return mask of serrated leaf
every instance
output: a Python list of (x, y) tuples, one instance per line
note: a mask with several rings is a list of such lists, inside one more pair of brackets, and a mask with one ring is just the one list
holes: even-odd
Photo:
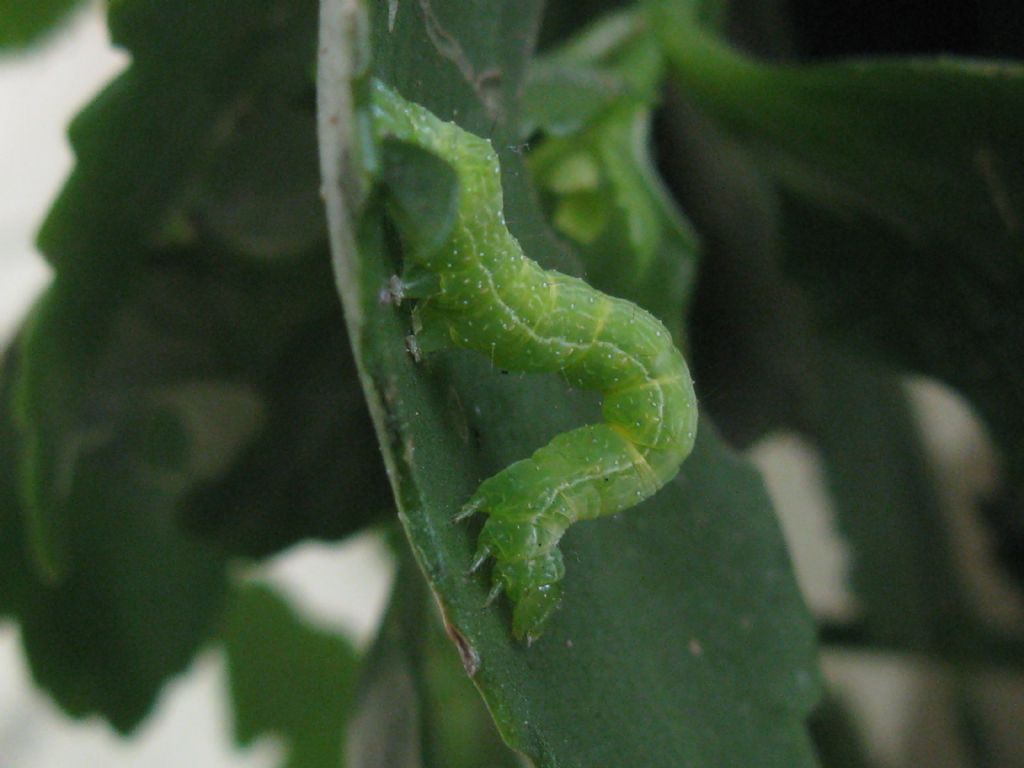
[(303, 326), (325, 310), (313, 297), (323, 281), (311, 264), (299, 269), (285, 265), (232, 274), (232, 260), (214, 252), (167, 254), (167, 264), (111, 280), (77, 280), (60, 274), (34, 310), (23, 342), (19, 389), (19, 413), (25, 433), (24, 490), (41, 570), (56, 579), (74, 565), (67, 553), (71, 536), (68, 522), (76, 511), (68, 488), (80, 471), (78, 464), (99, 449), (115, 444), (135, 430), (148, 437), (154, 424), (170, 425), (164, 433), (179, 446), (166, 462), (188, 487), (220, 478), (262, 428), (268, 413), (261, 382)]
[[(147, 714), (165, 678), (183, 670), (196, 648), (210, 632), (222, 606), (225, 560), (183, 535), (175, 524), (175, 503), (182, 487), (173, 468), (177, 459), (175, 426), (123, 431), (118, 438), (94, 447), (78, 461), (77, 471), (67, 482), (69, 553), (78, 566), (56, 586), (39, 579), (22, 545), (25, 540), (13, 474), (19, 439), (9, 416), (14, 358), (4, 365), (0, 435), (3, 447), (0, 500), (0, 611), (17, 618), (34, 681), (47, 689), (67, 712), (78, 717), (100, 711), (119, 731), (128, 732)], [(135, 424), (159, 414), (138, 412)]]
[[(528, 649), (512, 641), (507, 607), (485, 607), (486, 575), (468, 576), (477, 530), (455, 527), (449, 521), (482, 479), (540, 446), (557, 433), (593, 417), (592, 402), (559, 386), (555, 377), (503, 377), (470, 353), (443, 352), (417, 367), (404, 350), (409, 318), (376, 298), (399, 260), (385, 248), (378, 218), (364, 218), (356, 253), (347, 226), (358, 200), (339, 198), (339, 155), (325, 152), (326, 192), (346, 313), (397, 494), (401, 518), (419, 563), (505, 740), (540, 766), (644, 765), (649, 766), (815, 765), (803, 720), (818, 696), (813, 627), (797, 592), (771, 507), (755, 472), (721, 445), (710, 422), (703, 422), (696, 450), (677, 479), (652, 501), (621, 516), (573, 528), (566, 537), (566, 598), (542, 638)], [(498, 2), (477, 5), (434, 2), (427, 6), (400, 5), (392, 25), (386, 15), (376, 17), (373, 38), (378, 73), (445, 118), (455, 114), (466, 128), (491, 136), (502, 157), (507, 221), (531, 255), (550, 267), (561, 261), (535, 211), (515, 146), (514, 101), (500, 100), (515, 94), (529, 47), (533, 8)], [(321, 135), (324, 146), (344, 145), (352, 116), (344, 112), (353, 63), (345, 57), (361, 45), (338, 31), (357, 29), (351, 6), (325, 5)], [(503, 73), (493, 91), (462, 75), (471, 71)], [(515, 27), (500, 27), (514, 13)]]
[[(132, 0), (111, 8), (114, 37), (133, 48), (134, 64), (79, 116), (72, 131), (80, 163), (43, 229), (42, 242), (57, 267), (57, 277), (34, 310), (19, 345), (18, 412), (21, 435), (6, 459), (22, 464), (20, 517), (3, 514), (13, 537), (0, 568), (9, 581), (33, 675), (72, 714), (98, 712), (126, 731), (146, 714), (165, 679), (182, 669), (213, 628), (223, 602), (225, 549), (263, 554), (310, 535), (343, 536), (387, 506), (385, 478), (353, 371), (325, 251), (322, 214), (316, 208), (316, 165), (310, 65), (315, 48), (316, 4), (219, 0), (179, 9), (154, 0)], [(217, 537), (218, 549), (185, 529), (182, 516)], [(260, 211), (279, 209), (260, 232), (250, 228)], [(304, 188), (294, 207), (276, 205), (297, 186)], [(35, 545), (31, 559), (19, 546), (28, 537)]]
[(0, 578), (0, 608), (17, 618), (35, 679), (72, 715), (99, 713), (127, 732), (150, 710), (163, 682), (183, 668), (214, 627), (223, 603), (225, 554), (183, 528), (181, 516), (216, 537), (221, 550), (266, 553), (308, 536), (341, 537), (386, 507), (386, 480), (353, 369), (329, 270), (317, 181), (311, 64), (315, 48), (316, 3), (217, 1), (181, 9), (156, 0), (132, 0), (111, 7), (113, 38), (133, 50), (133, 66), (85, 109), (72, 128), (79, 164), (44, 226), (40, 242), (57, 268), (57, 278), (37, 305), (18, 347), (18, 435), (13, 434), (4, 397)]
[(349, 718), (357, 666), (356, 651), (343, 636), (311, 626), (279, 595), (268, 586), (247, 583), (232, 590), (223, 633), (233, 705), (236, 738), (243, 747), (266, 735), (276, 735), (287, 744), (284, 768), (336, 768), (344, 750), (344, 727)]
[[(218, 232), (233, 245), (287, 250), (308, 249), (310, 227), (320, 218), (310, 208), (315, 202), (311, 83), (308, 67), (315, 54), (316, 2), (217, 0), (175, 8), (157, 0), (135, 0), (112, 5), (109, 17), (112, 40), (132, 52), (132, 66), (116, 79), (73, 121), (69, 134), (78, 163), (40, 231), (40, 248), (59, 269), (92, 270), (131, 262), (141, 250), (171, 243), (193, 243), (197, 230)], [(273, 231), (260, 233), (250, 227), (274, 207)], [(255, 200), (244, 197), (258, 191)]]
[[(203, 486), (187, 503), (189, 524), (216, 537), (230, 551), (261, 555), (305, 536), (342, 536), (386, 507), (386, 480), (369, 436), (373, 433), (361, 402), (337, 307), (325, 269), (323, 213), (319, 205), (311, 63), (315, 48), (316, 4), (273, 2), (253, 4), (220, 0), (181, 11), (152, 0), (137, 0), (111, 9), (114, 39), (133, 48), (133, 65), (76, 119), (72, 132), (79, 163), (44, 227), (40, 242), (58, 267), (58, 281), (36, 313), (41, 316), (27, 340), (23, 408), (28, 427), (28, 491), (40, 562), (56, 574), (63, 568), (58, 471), (71, 471), (78, 440), (95, 428), (116, 429), (117, 412), (146, 388), (197, 377), (237, 380), (256, 399), (260, 417), (223, 465), (191, 481)], [(128, 323), (133, 312), (149, 327), (133, 336), (130, 328), (111, 329), (110, 323)], [(346, 483), (337, 473), (350, 461), (353, 474)], [(115, 393), (117, 376), (132, 386)], [(308, 503), (298, 515), (292, 511), (299, 500)]]

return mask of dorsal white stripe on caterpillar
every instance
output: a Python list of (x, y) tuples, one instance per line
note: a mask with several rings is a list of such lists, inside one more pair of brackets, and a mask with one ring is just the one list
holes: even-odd
[(413, 319), (420, 333), (443, 337), (448, 344), (487, 354), (495, 365), (514, 372), (559, 372), (572, 386), (602, 392), (605, 423), (585, 426), (557, 436), (550, 443), (483, 482), (459, 517), (479, 511), (489, 515), (479, 538), (476, 566), (493, 556), (493, 595), (504, 591), (513, 603), (513, 632), (517, 638), (533, 641), (559, 602), (564, 566), (558, 543), (565, 530), (576, 521), (612, 514), (636, 505), (673, 478), (694, 444), (697, 421), (696, 399), (687, 366), (664, 326), (654, 317), (630, 302), (598, 292), (582, 280), (544, 269), (527, 257), (504, 223), (499, 161), (489, 142), (440, 119), (375, 80), (371, 93), (374, 139), (402, 141), (438, 156), (453, 169), (458, 183), (457, 207), (450, 233), (440, 241), (425, 245), (397, 219), (404, 246), (407, 272), (430, 273), (436, 286), (416, 302)]

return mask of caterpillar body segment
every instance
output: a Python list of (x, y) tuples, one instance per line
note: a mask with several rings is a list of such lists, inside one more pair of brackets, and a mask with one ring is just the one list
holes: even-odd
[(503, 590), (513, 604), (513, 633), (532, 643), (559, 602), (565, 567), (557, 544), (570, 524), (626, 510), (652, 495), (675, 476), (694, 443), (697, 421), (696, 399), (686, 363), (662, 323), (635, 304), (600, 293), (582, 280), (544, 269), (525, 256), (503, 219), (500, 166), (489, 142), (441, 120), (421, 106), (406, 101), (380, 83), (374, 83), (372, 108), (376, 140), (397, 139), (434, 153), (453, 168), (459, 185), (455, 220), (447, 239), (433, 248), (407, 248), (415, 239), (404, 236), (408, 270), (436, 274), (438, 290), (418, 300), (413, 321), (421, 333), (488, 355), (495, 365), (507, 370), (532, 373), (557, 372), (573, 386), (602, 393), (604, 423), (586, 426), (556, 436), (550, 443), (483, 482), (464, 509), (463, 516), (479, 511), (489, 516), (480, 535), (475, 565), (494, 558), (492, 597)]

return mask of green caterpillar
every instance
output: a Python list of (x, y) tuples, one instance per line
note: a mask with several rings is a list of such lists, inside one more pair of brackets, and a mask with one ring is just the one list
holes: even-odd
[(557, 544), (570, 524), (626, 510), (651, 496), (675, 476), (694, 443), (697, 421), (696, 400), (688, 367), (663, 324), (633, 303), (598, 292), (580, 279), (544, 269), (527, 257), (503, 221), (500, 162), (488, 141), (441, 120), (419, 104), (410, 103), (377, 81), (371, 95), (373, 133), (378, 145), (393, 139), (426, 151), (448, 163), (459, 182), (453, 222), (442, 238), (424, 239), (396, 216), (405, 251), (406, 275), (431, 289), (419, 292), (413, 320), (418, 334), (443, 336), (447, 344), (484, 353), (503, 369), (528, 373), (558, 372), (574, 387), (602, 392), (604, 423), (585, 426), (557, 436), (550, 443), (483, 482), (456, 519), (484, 511), (489, 515), (480, 535), (473, 571), (494, 557), (492, 600), (504, 591), (513, 604), (513, 635), (529, 643), (538, 637), (547, 618), (560, 602), (564, 563)]

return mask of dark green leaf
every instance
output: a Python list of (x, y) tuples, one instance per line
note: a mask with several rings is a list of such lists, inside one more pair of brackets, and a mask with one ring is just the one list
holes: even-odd
[(191, 530), (213, 539), (229, 552), (261, 557), (304, 538), (339, 539), (388, 513), (393, 507), (390, 488), (356, 374), (340, 311), (333, 309), (296, 332), (284, 353), (257, 386), (266, 406), (266, 418), (254, 439), (223, 474), (199, 484), (182, 506), (184, 521)]
[[(164, 421), (159, 405), (133, 415), (130, 428), (93, 446), (80, 456), (63, 489), (68, 505), (69, 553), (78, 566), (56, 586), (39, 580), (22, 545), (25, 539), (13, 476), (18, 439), (9, 414), (13, 358), (9, 358), (4, 371), (0, 440), (3, 450), (0, 483), (0, 610), (17, 618), (34, 680), (49, 691), (65, 710), (78, 717), (100, 711), (121, 731), (132, 729), (147, 712), (165, 678), (181, 671), (212, 628), (223, 603), (224, 560), (181, 534), (175, 523), (175, 504), (181, 493), (177, 423)], [(196, 391), (191, 406), (222, 393)], [(169, 391), (166, 407), (175, 399)]]
[(211, 537), (232, 553), (266, 554), (307, 536), (338, 539), (390, 508), (388, 485), (356, 378), (326, 264), (321, 260), (274, 266), (240, 265), (221, 253), (176, 254), (169, 264), (127, 281), (115, 299), (105, 287), (59, 279), (36, 312), (27, 346), (22, 405), (35, 439), (27, 477), (41, 560), (54, 575), (67, 568), (65, 520), (71, 511), (69, 497), (61, 491), (60, 473), (74, 473), (77, 459), (102, 442), (130, 429), (148, 431), (153, 424), (181, 422), (170, 433), (189, 483), (177, 508), (190, 527)]
[(853, 551), (852, 585), (861, 601), (865, 625), (874, 642), (893, 643), (928, 653), (954, 644), (964, 636), (966, 616), (943, 511), (938, 500), (934, 481), (922, 452), (921, 436), (911, 414), (907, 395), (894, 378), (872, 369), (865, 363), (825, 349), (819, 356), (819, 397), (814, 430), (823, 454), (828, 481), (838, 512), (838, 523)]
[(356, 700), (346, 737), (345, 768), (422, 768), (426, 766), (424, 754), (423, 711), (421, 668), (425, 625), (427, 621), (424, 588), (409, 560), (405, 558), (396, 578), (389, 606), (376, 639), (361, 670)]
[[(249, 269), (225, 275), (209, 269), (211, 263), (197, 254), (178, 253), (175, 263), (131, 280), (116, 301), (92, 283), (75, 285), (73, 302), (61, 277), (37, 310), (26, 352), (23, 399), (37, 438), (33, 476), (38, 517), (60, 524), (65, 578), (51, 590), (72, 629), (46, 625), (48, 631), (34, 631), (32, 614), (22, 615), (24, 637), (32, 663), (47, 664), (53, 643), (73, 660), (38, 671), (37, 676), (71, 712), (97, 708), (124, 729), (141, 717), (163, 676), (178, 669), (203, 636), (220, 603), (222, 561), (181, 532), (177, 524), (183, 510), (194, 520), (205, 510), (225, 521), (218, 537), (231, 548), (270, 550), (306, 535), (343, 535), (386, 506), (382, 473), (361, 400), (351, 388), (354, 372), (339, 380), (347, 355), (336, 309), (314, 299), (318, 287), (330, 299), (330, 279), (309, 266)], [(101, 663), (114, 665), (97, 689), (113, 686), (147, 701), (91, 700), (80, 690), (66, 695), (64, 688)], [(131, 643), (133, 653), (152, 653), (156, 672), (115, 661), (123, 643)], [(74, 637), (112, 649), (115, 658), (84, 662)], [(79, 606), (96, 622), (84, 633), (73, 626), (87, 620), (74, 609)], [(158, 640), (174, 651), (147, 651)], [(46, 604), (46, 599), (29, 596), (24, 605)], [(101, 606), (87, 593), (102, 590)], [(197, 485), (205, 490), (199, 499), (190, 495)], [(310, 377), (296, 383), (291, 377), (306, 372)], [(136, 624), (155, 634), (138, 636)], [(160, 597), (145, 599), (147, 588)]]
[[(121, 443), (132, 432), (172, 441), (177, 447), (172, 455), (158, 457), (188, 485), (177, 493), (220, 477), (267, 422), (267, 406), (261, 386), (275, 363), (307, 323), (332, 307), (327, 279), (310, 264), (255, 267), (212, 252), (180, 252), (163, 256), (166, 262), (143, 273), (123, 273), (116, 282), (86, 281), (60, 275), (35, 309), (24, 340), (19, 405), (26, 436), (25, 489), (37, 553), (43, 571), (56, 578), (70, 567), (68, 520), (77, 511), (67, 487), (80, 471), (77, 463), (101, 447)], [(146, 446), (147, 450), (167, 453), (167, 446)], [(160, 432), (152, 426), (171, 425)]]
[(398, 766), (429, 766), (433, 768), (513, 768), (520, 765), (516, 755), (502, 743), (487, 710), (470, 681), (456, 650), (445, 636), (432, 605), (432, 599), (414, 562), (406, 551), (402, 557), (390, 605), (377, 638), (362, 671), (358, 708), (351, 724), (346, 768), (394, 768)]
[(676, 158), (685, 171), (683, 199), (699, 201), (692, 210), (709, 248), (696, 308), (693, 333), (696, 380), (716, 395), (704, 401), (709, 412), (729, 421), (730, 433), (746, 443), (777, 428), (797, 429), (819, 448), (842, 530), (852, 551), (852, 576), (861, 611), (860, 641), (956, 656), (962, 649), (953, 646), (983, 631), (964, 606), (947, 523), (922, 452), (921, 438), (898, 380), (871, 361), (842, 352), (813, 321), (812, 303), (802, 289), (829, 291), (858, 280), (865, 261), (797, 284), (786, 276), (779, 265), (779, 247), (826, 248), (826, 237), (816, 237), (813, 216), (786, 218), (788, 239), (780, 242), (776, 200), (745, 153), (684, 105), (675, 104), (671, 114), (672, 125), (690, 137)]
[(36, 678), (71, 713), (99, 712), (126, 731), (145, 715), (165, 679), (181, 669), (215, 626), (224, 593), (224, 555), (182, 529), (182, 514), (232, 551), (266, 553), (308, 535), (343, 536), (386, 507), (386, 484), (348, 351), (325, 251), (322, 214), (318, 211), (313, 100), (309, 68), (315, 48), (316, 4), (210, 2), (178, 10), (154, 0), (119, 3), (111, 12), (115, 38), (133, 48), (134, 65), (77, 118), (73, 132), (80, 164), (48, 220), (42, 240), (59, 274), (36, 307), (20, 344), (18, 412), (24, 432), (15, 459), (23, 465), (23, 494), (37, 569), (27, 566), (20, 520), (5, 512), (5, 599), (21, 623), (26, 650)]
[[(486, 575), (467, 576), (478, 531), (449, 521), (482, 479), (593, 415), (591, 400), (569, 392), (553, 377), (504, 377), (472, 353), (442, 352), (417, 367), (403, 348), (410, 321), (402, 309), (380, 305), (376, 297), (399, 261), (387, 251), (377, 217), (363, 219), (358, 256), (347, 241), (338, 189), (327, 186), (339, 272), (352, 278), (341, 286), (348, 318), (396, 489), (402, 522), (458, 646), (506, 741), (542, 766), (644, 765), (649, 766), (815, 765), (803, 720), (818, 696), (813, 628), (795, 586), (778, 527), (757, 474), (722, 445), (709, 422), (703, 421), (697, 447), (677, 480), (650, 502), (624, 515), (571, 529), (564, 542), (568, 571), (564, 601), (542, 638), (529, 649), (512, 641), (508, 611), (502, 603), (485, 608)], [(393, 29), (384, 13), (376, 19), (374, 38), (382, 74), (444, 117), (456, 113), (470, 130), (495, 133), (502, 152), (507, 220), (529, 253), (549, 267), (558, 261), (522, 183), (522, 160), (509, 149), (515, 102), (492, 101), (493, 96), (514, 94), (529, 46), (530, 10), (517, 3), (466, 4), (433, 2), (428, 6), (399, 5)], [(321, 82), (323, 142), (344, 142), (347, 119), (339, 96), (352, 86), (333, 69)], [(502, 71), (500, 92), (485, 92), (457, 75), (459, 62), (477, 72)], [(337, 64), (353, 41), (327, 34), (323, 42)], [(437, 23), (447, 34), (443, 44), (423, 26)], [(344, 19), (342, 7), (327, 5), (326, 18)], [(502, 30), (498, 22), (514, 13), (518, 26)], [(325, 178), (339, 178), (328, 156)], [(391, 685), (407, 684), (405, 675), (395, 674)]]
[(833, 694), (826, 696), (811, 717), (810, 726), (823, 768), (870, 768), (873, 764), (868, 758), (862, 735), (858, 732), (857, 724), (845, 704)]
[(786, 267), (802, 283), (826, 330), (858, 349), (880, 354), (889, 362), (942, 380), (970, 398), (1006, 455), (1008, 475), (1020, 486), (1024, 486), (1024, 455), (1019, 438), (1024, 431), (1024, 301), (1024, 260), (1020, 255), (989, 248), (982, 242), (965, 253), (946, 240), (926, 236), (910, 239), (873, 217), (849, 213), (842, 215), (787, 194), (783, 214)]
[(37, 42), (67, 18), (73, 10), (80, 4), (80, 0), (0, 0), (0, 50), (21, 48)]
[(215, 0), (178, 7), (154, 0), (115, 3), (110, 12), (111, 38), (132, 52), (132, 65), (74, 120), (69, 133), (78, 163), (39, 234), (41, 248), (59, 269), (89, 271), (133, 261), (141, 250), (172, 242), (191, 243), (200, 232), (212, 231), (233, 247), (253, 248), (256, 255), (303, 250), (321, 237), (317, 210), (312, 97), (309, 69), (315, 57), (316, 2), (275, 0)]
[(237, 739), (243, 747), (268, 734), (279, 736), (288, 745), (284, 768), (334, 768), (339, 765), (344, 748), (344, 729), (350, 715), (357, 663), (354, 649), (342, 636), (312, 627), (269, 587), (251, 584), (238, 587), (232, 592), (224, 633)]
[(767, 65), (747, 59), (700, 30), (676, 0), (653, 0), (654, 20), (678, 80), (707, 111), (746, 140), (778, 177), (808, 197), (846, 208), (867, 211), (910, 232), (940, 236), (963, 248), (982, 247), (1020, 254), (1024, 211), (1024, 156), (1019, 147), (1019, 128), (1024, 116), (1024, 66), (1010, 62), (986, 62), (948, 59), (859, 61), (800, 66)]
[(1024, 156), (1019, 147), (1019, 131), (1024, 115), (1024, 67), (1017, 63), (956, 60), (882, 60), (799, 66), (758, 65), (702, 32), (673, 0), (654, 0), (657, 24), (681, 85), (707, 111), (745, 141), (760, 162), (790, 189), (784, 214), (787, 262), (808, 289), (817, 312), (840, 333), (903, 367), (941, 379), (959, 389), (975, 404), (1006, 452), (1010, 489), (997, 509), (999, 530), (1014, 530), (1021, 514), (1024, 461), (1018, 437), (1024, 427), (1024, 362), (1020, 295), (1024, 289), (1021, 255), (1024, 251)]
[[(28, 430), (27, 489), (40, 564), (56, 573), (64, 566), (59, 473), (72, 465), (84, 439), (119, 429), (124, 413), (167, 387), (195, 381), (230, 383), (252, 402), (251, 421), (208, 471), (194, 472), (189, 482), (199, 487), (184, 505), (189, 525), (216, 537), (230, 551), (263, 555), (305, 536), (342, 536), (387, 507), (387, 486), (356, 381), (326, 263), (315, 142), (314, 95), (310, 70), (315, 50), (316, 4), (263, 1), (256, 5), (222, 0), (177, 10), (154, 0), (117, 4), (110, 17), (115, 39), (133, 49), (133, 66), (80, 115), (72, 130), (79, 165), (43, 227), (42, 244), (58, 267), (58, 281), (38, 310), (27, 340), (23, 408)], [(239, 424), (213, 424), (214, 443)]]

